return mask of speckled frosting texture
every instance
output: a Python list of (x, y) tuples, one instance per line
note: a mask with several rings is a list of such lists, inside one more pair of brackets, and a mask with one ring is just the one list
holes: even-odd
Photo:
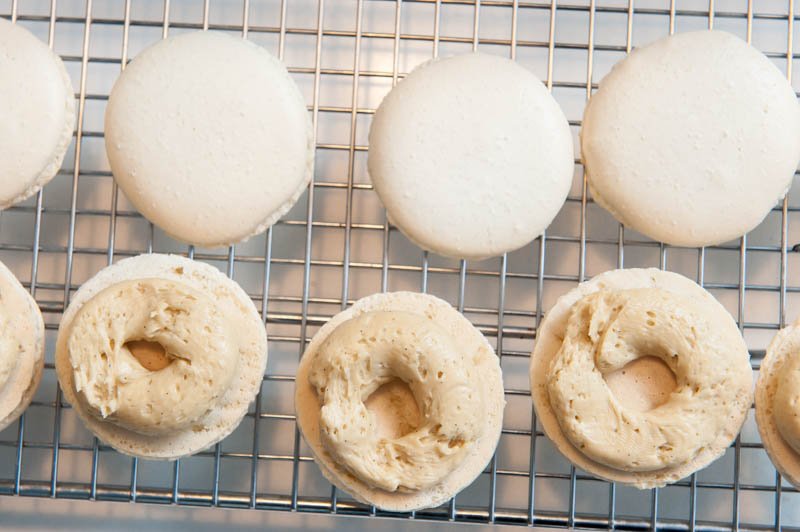
[[(747, 348), (732, 317), (714, 297), (694, 282), (678, 274), (654, 269), (627, 269), (608, 271), (582, 283), (559, 299), (540, 325), (530, 367), (531, 391), (538, 421), (560, 452), (575, 465), (600, 478), (645, 489), (673, 483), (704, 467), (723, 454), (739, 432), (752, 402), (752, 375)], [(613, 367), (631, 355), (630, 343), (638, 343), (637, 356), (657, 356), (675, 372), (676, 387), (669, 392), (664, 403), (649, 409), (629, 403), (622, 404), (612, 393), (596, 393), (597, 387)], [(602, 346), (597, 357), (565, 352), (570, 341), (578, 341), (574, 327), (583, 323), (598, 341), (610, 340), (612, 344)], [(553, 388), (565, 357), (578, 357), (583, 364), (567, 384), (578, 384), (571, 397)], [(648, 442), (658, 447), (649, 455), (640, 447)], [(662, 299), (657, 305), (648, 302), (649, 309), (641, 306), (650, 297)], [(631, 300), (624, 304), (608, 294), (622, 295)], [(700, 335), (693, 346), (679, 344)], [(632, 301), (631, 316), (626, 317), (624, 307)], [(656, 328), (652, 336), (642, 333), (641, 329)], [(601, 300), (614, 303), (608, 308), (603, 310)], [(703, 423), (702, 418), (714, 415), (713, 421)], [(588, 383), (580, 385), (582, 375)], [(554, 386), (563, 390), (572, 386)]]
[(35, 301), (6, 266), (0, 262), (0, 432), (15, 421), (28, 406), (39, 384), (44, 366), (45, 342), (45, 330), (42, 316)]
[[(395, 292), (369, 296), (359, 300), (350, 308), (336, 315), (318, 331), (305, 351), (297, 371), (295, 402), (298, 425), (322, 473), (329, 481), (361, 501), (389, 511), (408, 511), (439, 506), (468, 485), (482, 472), (491, 459), (500, 437), (505, 403), (502, 376), (498, 358), (484, 336), (461, 314), (448, 303), (431, 295), (408, 292)], [(323, 442), (321, 421), (323, 404), (311, 380), (311, 374), (322, 347), (334, 331), (341, 325), (370, 313), (391, 313), (395, 312), (415, 314), (443, 330), (462, 358), (461, 363), (469, 366), (469, 374), (482, 376), (478, 382), (485, 415), (479, 420), (483, 427), (482, 435), (467, 448), (456, 467), (430, 486), (394, 491), (383, 489), (363, 480), (337, 461)], [(399, 415), (395, 410), (387, 410), (385, 415)], [(368, 339), (373, 331), (365, 330), (365, 335)], [(413, 345), (408, 344), (409, 351), (414, 351)]]
[[(203, 429), (202, 418), (215, 407), (230, 385), (239, 364), (239, 347), (237, 339), (247, 334), (239, 329), (242, 320), (224, 315), (211, 297), (183, 282), (171, 279), (141, 279), (118, 283), (108, 287), (87, 301), (77, 313), (72, 323), (67, 346), (76, 392), (88, 411), (97, 418), (141, 434), (162, 435), (192, 427)], [(164, 348), (169, 364), (156, 371), (147, 368), (135, 358), (128, 345), (135, 341), (156, 342)]]
[[(55, 355), (56, 371), (64, 396), (87, 427), (100, 439), (124, 454), (151, 459), (175, 459), (198, 452), (221, 440), (237, 427), (260, 388), (267, 361), (267, 340), (265, 328), (252, 301), (237, 283), (212, 266), (175, 255), (148, 254), (125, 259), (105, 268), (83, 284), (72, 297), (60, 324)], [(169, 352), (171, 344), (189, 346), (203, 339), (182, 337), (193, 333), (187, 321), (179, 316), (184, 305), (176, 300), (199, 292), (197, 313), (207, 312), (225, 317), (224, 327), (229, 328), (236, 324), (232, 334), (213, 330), (214, 325), (200, 321), (194, 325), (213, 329), (205, 334), (215, 339), (202, 357), (226, 356), (212, 351), (224, 341), (231, 342), (230, 350), (238, 357), (232, 376), (228, 370), (214, 372), (213, 362), (195, 370), (174, 364), (150, 374), (152, 382), (135, 367), (125, 367), (136, 363), (116, 340), (112, 350), (111, 340), (116, 330), (122, 339), (132, 317), (123, 315), (137, 307), (129, 298), (138, 297), (150, 303), (172, 302), (172, 313), (165, 307), (139, 319), (156, 328), (150, 331), (160, 343), (167, 335), (174, 335), (173, 341), (161, 343)], [(112, 311), (105, 314), (106, 323), (93, 331), (85, 325), (100, 314), (92, 310), (94, 298), (115, 296), (119, 293), (130, 302), (115, 304), (115, 297), (106, 300)], [(143, 280), (143, 285), (157, 286), (170, 291), (171, 297), (159, 297), (156, 293), (131, 295), (126, 289)], [(195, 395), (182, 377), (184, 371), (215, 381)], [(107, 370), (92, 378), (94, 371), (85, 367), (91, 361), (101, 360), (105, 351)], [(157, 410), (170, 407), (168, 392), (174, 398), (188, 403), (162, 416)], [(105, 387), (91, 397), (86, 392), (86, 385)], [(113, 414), (119, 414), (119, 406), (124, 408), (125, 422), (118, 423)], [(173, 430), (158, 430), (157, 421), (171, 423)], [(226, 384), (221, 395), (216, 394), (217, 384)], [(193, 401), (202, 402), (205, 395), (207, 400), (201, 409)], [(84, 310), (89, 314), (87, 322), (80, 317)], [(130, 393), (119, 391), (130, 383)], [(177, 352), (187, 360), (193, 355)], [(175, 385), (187, 387), (183, 391), (175, 389)], [(147, 404), (153, 405), (153, 411), (148, 413)], [(157, 396), (141, 395), (143, 390)]]
[(701, 246), (721, 243), (738, 237), (756, 227), (788, 190), (800, 158), (800, 113), (794, 92), (783, 73), (763, 54), (737, 37), (721, 31), (701, 31), (672, 35), (635, 50), (603, 78), (585, 110), (581, 137), (582, 157), (586, 165), (592, 197), (624, 224), (657, 240), (680, 246)]
[[(399, 311), (365, 313), (339, 325), (320, 347), (312, 363), (309, 380), (321, 402), (320, 433), (323, 445), (334, 460), (367, 485), (390, 492), (419, 490), (435, 486), (457, 468), (484, 431), (484, 422), (489, 416), (481, 382), (484, 376), (477, 371), (480, 365), (465, 357), (445, 330), (424, 315)], [(392, 439), (378, 433), (376, 418), (368, 410), (365, 402), (379, 387), (397, 378), (407, 383), (421, 412), (421, 424), (409, 433)]]
[(769, 345), (765, 356), (761, 363), (756, 389), (755, 406), (757, 425), (765, 450), (778, 471), (795, 486), (800, 486), (800, 445), (798, 445), (798, 415), (800, 411), (797, 401), (800, 391), (798, 384), (800, 361), (800, 319), (778, 333)]

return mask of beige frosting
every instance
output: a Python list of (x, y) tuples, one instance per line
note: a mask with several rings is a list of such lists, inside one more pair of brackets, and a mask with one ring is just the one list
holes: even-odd
[(797, 410), (800, 405), (800, 357), (795, 356), (786, 362), (778, 378), (777, 389), (774, 398), (773, 408), (776, 425), (784, 439), (796, 452), (800, 452), (800, 417)]
[[(475, 365), (464, 364), (460, 352), (444, 330), (426, 317), (411, 312), (369, 312), (339, 325), (320, 347), (308, 377), (322, 403), (320, 419), (321, 439), (330, 455), (368, 485), (389, 491), (422, 489), (435, 485), (456, 468), (469, 449), (483, 433), (486, 405), (483, 400)], [(389, 439), (379, 436), (374, 415), (363, 404), (377, 389), (397, 377), (407, 383), (413, 394), (423, 419), (417, 429), (399, 438)]]
[[(561, 296), (540, 325), (530, 367), (531, 391), (538, 422), (560, 452), (577, 467), (604, 479), (644, 489), (663, 486), (683, 478), (704, 467), (723, 454), (739, 432), (752, 403), (752, 372), (746, 345), (731, 315), (711, 294), (685, 276), (655, 269), (629, 269), (604, 272)], [(552, 367), (573, 365), (579, 375), (558, 375), (564, 382), (551, 387)], [(564, 355), (575, 357), (575, 361), (557, 361)], [(584, 339), (574, 334), (575, 327), (584, 331)], [(577, 387), (568, 397), (569, 380)], [(715, 414), (703, 413), (710, 408)]]
[[(562, 429), (572, 443), (593, 460), (625, 471), (651, 471), (678, 465), (691, 459), (714, 439), (725, 421), (728, 405), (735, 400), (738, 389), (728, 385), (728, 375), (715, 369), (724, 365), (729, 353), (738, 350), (741, 341), (738, 336), (721, 333), (704, 315), (702, 309), (691, 300), (658, 288), (643, 288), (617, 291), (600, 291), (586, 296), (573, 306), (562, 345), (550, 368), (548, 387), (551, 401)], [(622, 404), (608, 386), (605, 377), (644, 355), (660, 358), (675, 375), (677, 386), (664, 403), (648, 411), (637, 411)]]
[[(298, 426), (321, 472), (328, 480), (360, 501), (388, 511), (409, 511), (437, 506), (445, 502), (484, 472), (495, 450), (501, 433), (504, 405), (503, 380), (498, 358), (484, 336), (460, 313), (448, 303), (429, 294), (396, 292), (376, 294), (359, 300), (351, 307), (333, 317), (314, 336), (304, 353), (297, 370), (295, 404)], [(482, 434), (474, 444), (464, 447), (466, 451), (454, 469), (432, 486), (414, 490), (402, 489), (388, 491), (367, 483), (340, 462), (329, 450), (322, 437), (322, 401), (310, 377), (316, 358), (323, 355), (322, 347), (339, 327), (364, 315), (383, 312), (404, 315), (409, 313), (429, 321), (436, 331), (442, 331), (452, 344), (460, 365), (470, 372), (473, 392), (481, 397), (481, 412), (477, 418), (483, 427)], [(380, 387), (367, 401), (368, 411), (374, 412), (379, 423), (377, 430), (389, 438), (396, 438), (412, 427), (420, 428), (419, 398), (399, 379)], [(421, 354), (429, 352), (421, 343), (412, 347)], [(427, 367), (432, 368), (435, 362), (425, 361)], [(387, 431), (385, 425), (392, 425), (395, 430)], [(426, 325), (421, 331), (430, 331)]]
[(795, 486), (800, 486), (800, 425), (798, 421), (798, 399), (800, 395), (800, 320), (778, 332), (767, 348), (765, 356), (761, 363), (756, 389), (755, 413), (759, 432), (764, 448), (780, 474)]
[(14, 329), (11, 325), (11, 318), (9, 310), (4, 306), (0, 306), (0, 331), (3, 331), (0, 335), (0, 390), (6, 385), (11, 377), (18, 363), (20, 348), (22, 344), (20, 336), (21, 332)]
[[(55, 352), (56, 373), (65, 399), (89, 430), (105, 443), (122, 453), (148, 459), (174, 459), (201, 451), (218, 442), (236, 428), (261, 387), (267, 359), (267, 341), (265, 327), (251, 299), (238, 284), (211, 265), (174, 255), (148, 254), (125, 259), (103, 269), (85, 282), (73, 296), (61, 320)], [(130, 350), (148, 373), (142, 377), (143, 369), (128, 367)], [(98, 394), (94, 405), (87, 400), (88, 395), (96, 393), (95, 384), (111, 389)], [(156, 339), (149, 352), (142, 350), (141, 340)], [(76, 371), (74, 361), (81, 359), (92, 369)], [(173, 429), (159, 431), (157, 422), (171, 424)], [(112, 368), (103, 367), (101, 353), (106, 353), (106, 362), (114, 364)], [(100, 407), (110, 410), (117, 409), (104, 419)], [(102, 316), (95, 329), (88, 323)], [(214, 398), (218, 386), (224, 388), (222, 395)], [(98, 297), (106, 299), (107, 304), (100, 308)], [(140, 325), (129, 325), (124, 322), (137, 320)], [(98, 376), (88, 372), (103, 369)], [(77, 345), (82, 337), (88, 345)], [(84, 380), (78, 392), (78, 379)], [(117, 400), (115, 405), (104, 394)], [(147, 404), (153, 405), (153, 412), (148, 411)], [(116, 340), (112, 351), (110, 339)], [(199, 418), (185, 424), (199, 413)]]
[(39, 384), (44, 364), (44, 323), (36, 302), (17, 280), (13, 273), (0, 262), (0, 431), (16, 420), (29, 404)]
[[(230, 384), (236, 369), (239, 355), (235, 341), (236, 323), (224, 316), (209, 297), (184, 283), (159, 279), (144, 279), (115, 284), (96, 295), (82, 307), (74, 319), (68, 340), (69, 359), (73, 369), (75, 388), (85, 400), (92, 414), (108, 419), (116, 424), (142, 434), (160, 434), (189, 427), (214, 406)], [(131, 353), (127, 343), (138, 339), (162, 344), (171, 363), (158, 371), (147, 370)]]

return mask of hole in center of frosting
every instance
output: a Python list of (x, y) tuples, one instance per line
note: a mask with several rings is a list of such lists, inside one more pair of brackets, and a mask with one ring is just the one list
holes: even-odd
[(413, 394), (407, 384), (399, 379), (394, 379), (376, 390), (365, 402), (367, 409), (375, 416), (378, 436), (389, 439), (399, 438), (417, 429), (421, 421), (419, 409)]
[(174, 359), (168, 356), (163, 346), (156, 342), (138, 340), (125, 343), (125, 347), (130, 351), (134, 358), (146, 369), (153, 372), (158, 371), (170, 365)]
[(666, 402), (677, 385), (675, 375), (671, 370), (661, 359), (651, 356), (645, 356), (629, 362), (624, 367), (606, 375), (605, 379), (613, 394), (624, 407), (641, 412), (645, 412), (653, 409)]

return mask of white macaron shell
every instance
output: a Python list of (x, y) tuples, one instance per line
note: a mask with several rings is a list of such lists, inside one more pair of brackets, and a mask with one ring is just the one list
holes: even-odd
[(106, 146), (113, 174), (125, 194), (142, 214), (175, 238), (192, 244), (217, 246), (235, 243), (264, 230), (292, 207), (310, 179), (313, 166), (313, 133), (303, 98), (284, 66), (265, 50), (245, 40), (211, 32), (197, 32), (160, 41), (136, 57), (113, 87), (106, 113)]
[(72, 136), (75, 118), (73, 90), (62, 61), (45, 44), (24, 28), (0, 18), (0, 118), (0, 208), (5, 208), (28, 197), (37, 191), (55, 175), (60, 167)]
[(516, 249), (536, 238), (554, 218), (566, 198), (571, 184), (574, 164), (571, 132), (563, 113), (544, 85), (530, 72), (509, 59), (481, 54), (468, 54), (426, 63), (417, 68), (388, 94), (378, 109), (370, 131), (369, 171), (373, 184), (391, 219), (407, 237), (422, 247), (444, 255), (462, 258), (485, 258)]
[(800, 109), (786, 77), (761, 53), (733, 35), (719, 31), (702, 31), (673, 35), (637, 50), (618, 64), (602, 81), (586, 110), (581, 134), (583, 158), (587, 166), (590, 188), (595, 200), (626, 225), (653, 238), (673, 245), (696, 246), (717, 244), (740, 236), (757, 226), (787, 190), (800, 160)]

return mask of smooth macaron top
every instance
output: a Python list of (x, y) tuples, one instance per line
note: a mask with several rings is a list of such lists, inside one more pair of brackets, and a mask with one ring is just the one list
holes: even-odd
[(178, 240), (205, 246), (217, 246), (235, 243), (263, 231), (289, 210), (309, 182), (313, 167), (313, 133), (303, 97), (282, 63), (261, 47), (242, 39), (214, 32), (196, 32), (162, 40), (139, 54), (125, 70), (112, 89), (106, 113), (106, 147), (114, 177), (129, 199), (143, 215)]
[(460, 258), (486, 258), (519, 248), (538, 236), (553, 219), (566, 198), (572, 181), (574, 145), (566, 118), (544, 85), (531, 73), (511, 60), (486, 54), (472, 53), (424, 63), (413, 71), (386, 96), (376, 113), (370, 130), (368, 167), (373, 184), (392, 221), (409, 238), (422, 247), (440, 254)]
[(721, 31), (700, 31), (673, 35), (636, 50), (605, 75), (585, 111), (581, 141), (592, 197), (624, 224), (655, 239), (674, 245), (697, 246), (717, 244), (740, 236), (758, 225), (789, 187), (800, 158), (800, 109), (786, 76), (763, 54), (737, 37)]
[(0, 18), (0, 128), (0, 208), (5, 208), (28, 197), (37, 191), (53, 177), (60, 167), (71, 138), (75, 121), (74, 94), (71, 83), (62, 61), (45, 44), (24, 28)]

